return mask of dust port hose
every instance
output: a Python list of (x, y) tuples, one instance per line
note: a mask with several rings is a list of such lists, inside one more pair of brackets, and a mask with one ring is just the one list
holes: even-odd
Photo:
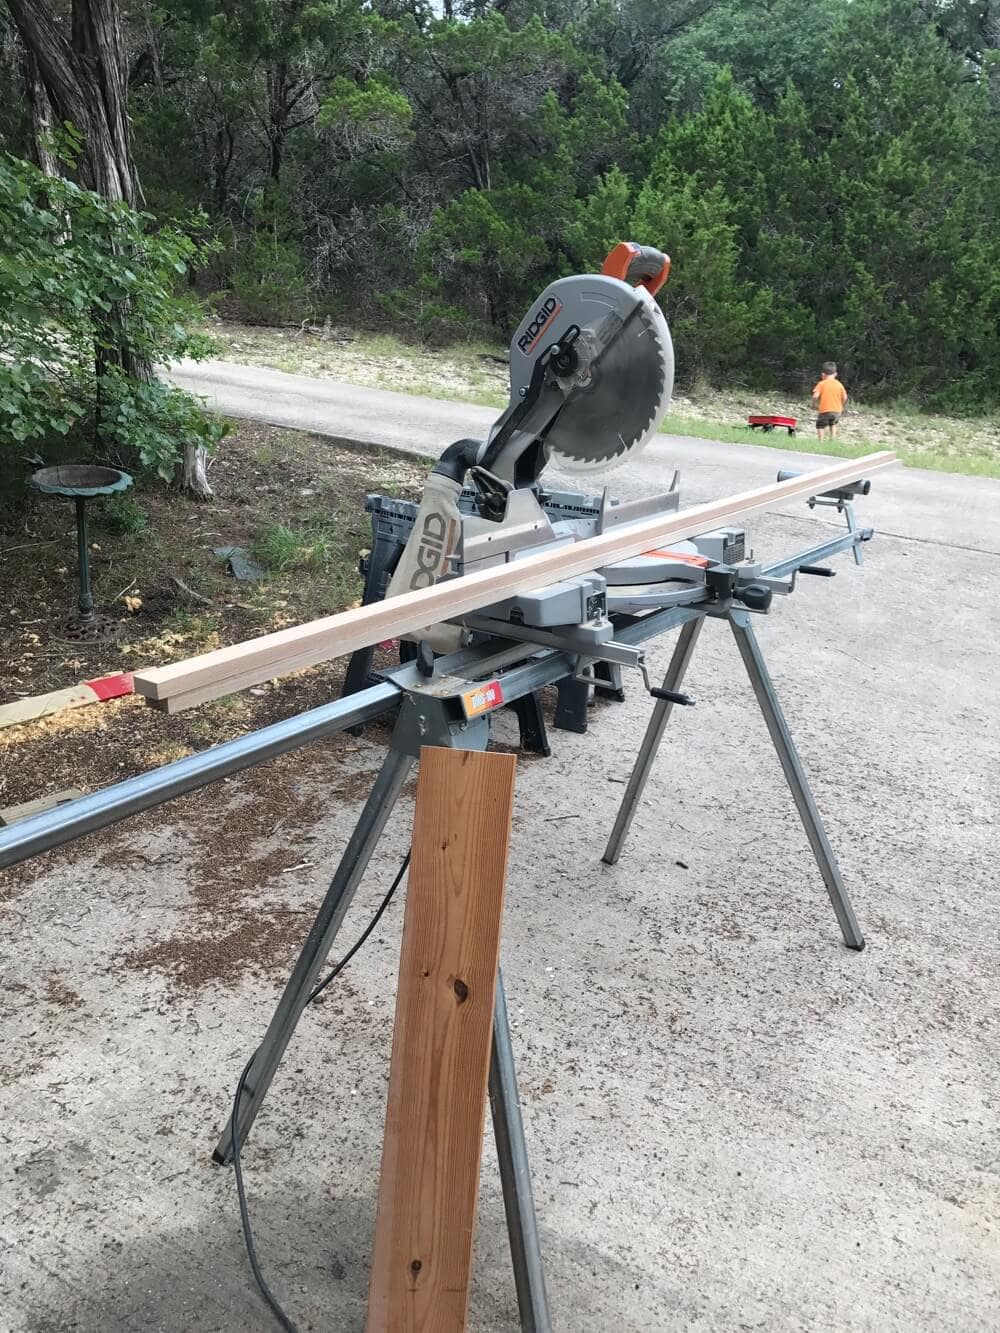
[(446, 477), (460, 485), (464, 483), (467, 472), (477, 461), (479, 453), (483, 446), (482, 441), (467, 438), (456, 441), (445, 449), (432, 470), (434, 474)]

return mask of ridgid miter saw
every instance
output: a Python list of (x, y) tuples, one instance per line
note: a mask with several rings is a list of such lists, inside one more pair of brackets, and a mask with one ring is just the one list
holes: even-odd
[[(510, 346), (511, 401), (485, 440), (461, 439), (447, 448), (430, 474), (415, 516), (406, 524), (401, 502), (375, 497), (381, 518), (402, 520), (408, 536), (386, 590), (392, 596), (590, 536), (678, 508), (678, 475), (667, 492), (630, 503), (618, 503), (605, 491), (598, 497), (542, 488), (541, 475), (546, 466), (567, 473), (600, 473), (634, 458), (656, 432), (671, 400), (674, 366), (671, 336), (655, 295), (669, 275), (670, 259), (659, 250), (624, 241), (609, 253), (601, 273), (566, 277), (548, 286), (521, 321)], [(609, 662), (601, 648), (614, 638), (613, 614), (636, 614), (705, 597), (710, 568), (744, 562), (744, 532), (725, 529), (503, 601), (453, 623), (425, 627), (408, 636), (436, 653), (448, 653), (486, 632), (550, 645), (576, 646), (584, 663)], [(740, 587), (750, 588), (757, 568), (742, 569)], [(770, 594), (755, 586), (749, 596)]]

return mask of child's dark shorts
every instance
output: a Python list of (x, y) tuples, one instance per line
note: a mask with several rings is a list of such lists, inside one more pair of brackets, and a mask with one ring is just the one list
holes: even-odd
[(816, 429), (820, 429), (834, 426), (839, 422), (841, 414), (837, 412), (818, 413), (815, 424)]

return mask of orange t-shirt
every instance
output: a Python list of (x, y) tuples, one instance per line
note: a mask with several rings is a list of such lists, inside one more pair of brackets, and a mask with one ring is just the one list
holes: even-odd
[(834, 376), (820, 380), (814, 387), (813, 394), (818, 396), (817, 409), (819, 413), (841, 413), (847, 398), (847, 391), (839, 380)]

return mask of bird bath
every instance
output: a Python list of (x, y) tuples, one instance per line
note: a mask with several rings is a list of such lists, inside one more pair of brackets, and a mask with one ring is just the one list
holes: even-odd
[(66, 622), (65, 635), (77, 641), (106, 637), (113, 622), (95, 611), (90, 582), (86, 504), (88, 500), (126, 490), (134, 481), (128, 473), (108, 467), (78, 464), (64, 464), (40, 469), (31, 475), (28, 483), (41, 493), (72, 499), (75, 503), (78, 552), (78, 611)]

